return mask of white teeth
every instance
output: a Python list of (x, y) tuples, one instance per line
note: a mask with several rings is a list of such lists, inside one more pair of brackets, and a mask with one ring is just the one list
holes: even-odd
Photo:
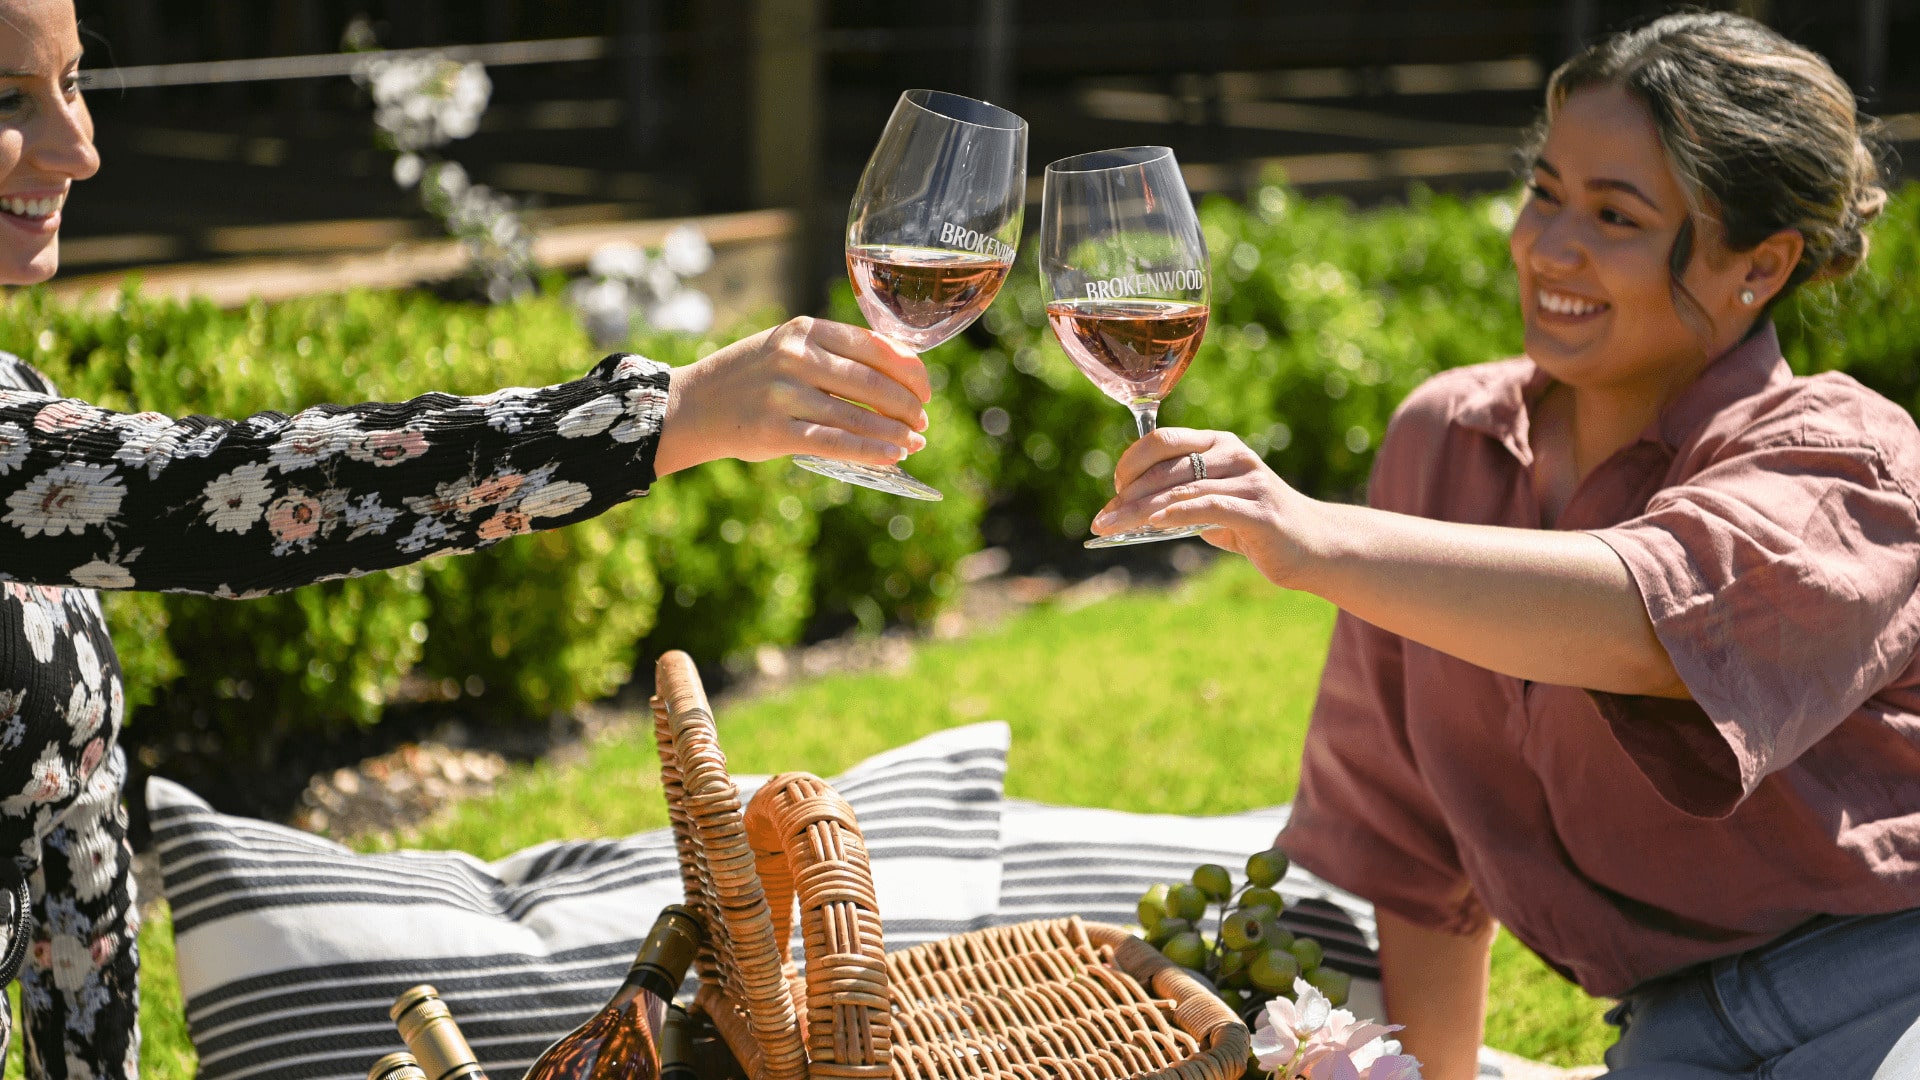
[(65, 199), (64, 195), (38, 199), (23, 199), (7, 197), (0, 197), (0, 210), (13, 215), (32, 218), (44, 218), (61, 209)]
[(1542, 289), (1537, 292), (1537, 301), (1541, 308), (1552, 313), (1571, 316), (1581, 316), (1604, 310), (1607, 305), (1564, 294), (1555, 293)]

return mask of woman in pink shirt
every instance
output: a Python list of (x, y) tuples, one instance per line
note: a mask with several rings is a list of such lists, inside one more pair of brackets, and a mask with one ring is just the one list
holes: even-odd
[(1307, 743), (1298, 803), (1281, 843), (1303, 866), (1377, 904), (1386, 1009), (1433, 1080), (1471, 1077), (1482, 1033), (1489, 948), (1498, 922), (1592, 994), (1620, 997), (1611, 1075), (1638, 1079), (1914, 1077), (1886, 1055), (1920, 1015), (1920, 438), (1907, 413), (1841, 374), (1794, 378), (1782, 358), (1768, 312), (1795, 287), (1848, 274), (1866, 253), (1865, 228), (1886, 200), (1849, 89), (1820, 58), (1742, 16), (1686, 13), (1604, 41), (1555, 72), (1531, 162), (1530, 194), (1511, 237), (1525, 320), (1525, 358), (1444, 372), (1413, 392), (1394, 418), (1375, 463), (1367, 507), (1320, 503), (1291, 489), (1230, 433), (1162, 428), (1127, 451), (1095, 532), (1204, 522), (1210, 543), (1247, 556), (1276, 585), (1318, 593), (1341, 608)]

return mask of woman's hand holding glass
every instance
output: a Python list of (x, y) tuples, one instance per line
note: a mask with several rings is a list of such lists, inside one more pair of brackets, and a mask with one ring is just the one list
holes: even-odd
[(1238, 437), (1228, 432), (1162, 427), (1137, 440), (1119, 459), (1115, 473), (1116, 496), (1093, 518), (1092, 531), (1102, 537), (1142, 528), (1171, 529), (1203, 525), (1202, 540), (1246, 557), (1270, 582), (1292, 588), (1313, 552), (1321, 549), (1315, 538), (1322, 523), (1321, 504), (1293, 489)]
[(726, 456), (752, 462), (803, 453), (880, 466), (893, 465), (924, 446), (928, 419), (923, 406), (932, 397), (926, 371), (918, 356), (868, 329), (802, 316), (735, 343), (673, 373), (666, 415), (656, 456), (656, 473), (661, 476)]
[[(1155, 431), (1160, 402), (1184, 374), (1200, 344), (1209, 316), (1210, 273), (1206, 245), (1182, 175), (1169, 147), (1142, 146), (1077, 155), (1050, 163), (1043, 178), (1041, 278), (1050, 325), (1070, 360), (1108, 396), (1131, 409), (1142, 437)], [(1171, 540), (1199, 534), (1201, 522), (1181, 528), (1145, 528), (1102, 534), (1084, 545), (1099, 548)]]
[[(990, 103), (938, 91), (910, 90), (902, 94), (865, 169), (851, 205), (846, 240), (847, 264), (856, 299), (870, 326), (916, 351), (931, 348), (959, 334), (987, 308), (1007, 276), (1020, 237), (1025, 200), (1026, 121)], [(803, 454), (794, 459), (800, 467), (853, 484), (909, 498), (939, 502), (943, 494), (889, 462), (882, 465), (831, 454)]]

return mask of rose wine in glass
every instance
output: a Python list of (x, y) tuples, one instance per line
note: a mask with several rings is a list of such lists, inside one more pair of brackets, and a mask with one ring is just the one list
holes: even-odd
[(1050, 325), (1073, 363), (1106, 394), (1123, 403), (1162, 400), (1184, 374), (1200, 342), (1209, 317), (1206, 305), (1179, 301), (1143, 300), (1139, 301), (1071, 300), (1053, 302), (1046, 307)]
[(1008, 261), (991, 256), (929, 248), (866, 245), (848, 248), (847, 260), (856, 298), (872, 329), (918, 351), (947, 340), (978, 317), (996, 295), (1011, 267)]
[[(1172, 151), (1165, 147), (1132, 147), (1069, 157), (1048, 165), (1043, 182), (1041, 272), (1049, 323), (1069, 358), (1103, 393), (1131, 409), (1142, 438), (1156, 429), (1159, 404), (1186, 371), (1203, 338), (1209, 314), (1210, 273), (1208, 256), (1193, 205)], [(1140, 528), (1087, 541), (1085, 547), (1100, 548), (1197, 536), (1206, 526)]]
[[(847, 266), (857, 302), (872, 329), (916, 352), (936, 346), (964, 330), (991, 303), (1011, 267), (1023, 223), (1027, 122), (1008, 110), (967, 97), (928, 89), (903, 92), (865, 169), (850, 210), (846, 242)], [(795, 464), (827, 476), (898, 495), (937, 502), (942, 494), (895, 466), (877, 467), (799, 454)]]

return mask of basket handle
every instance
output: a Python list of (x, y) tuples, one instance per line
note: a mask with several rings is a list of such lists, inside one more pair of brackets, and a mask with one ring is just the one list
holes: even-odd
[(806, 1080), (806, 1047), (796, 1019), (795, 1001), (783, 972), (784, 937), (777, 938), (747, 839), (737, 788), (727, 771), (708, 700), (694, 664), (684, 652), (671, 651), (658, 660), (653, 708), (662, 779), (687, 899), (706, 924), (708, 938), (698, 959), (702, 1004), (754, 1080)]
[(784, 956), (791, 934), (794, 905), (797, 896), (806, 958), (805, 1011), (810, 1076), (883, 1080), (891, 1076), (892, 1020), (881, 924), (864, 840), (852, 809), (830, 785), (811, 774), (795, 772), (775, 776), (751, 799), (744, 816), (747, 835), (775, 925), (775, 938)]

